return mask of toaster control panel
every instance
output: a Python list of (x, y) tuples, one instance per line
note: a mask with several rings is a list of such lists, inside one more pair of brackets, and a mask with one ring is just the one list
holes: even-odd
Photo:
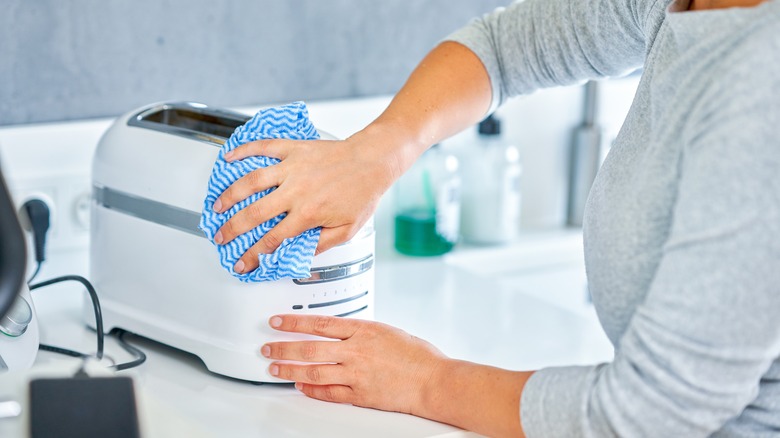
[(298, 286), (296, 295), (299, 297), (299, 301), (292, 304), (292, 310), (315, 313), (329, 314), (341, 317), (350, 316), (366, 309), (370, 301), (373, 288), (373, 270), (374, 256), (370, 255), (352, 262), (333, 266), (311, 268), (312, 276), (306, 279), (297, 279), (292, 281)]
[(328, 301), (321, 301), (328, 298), (326, 293), (316, 293), (312, 294), (312, 302), (308, 304), (297, 304), (292, 306), (292, 310), (301, 310), (308, 309), (313, 311), (313, 313), (331, 313), (329, 308), (346, 304), (349, 308), (343, 312), (335, 314), (334, 316), (343, 317), (348, 316), (361, 311), (367, 308), (367, 304), (363, 303), (369, 294), (368, 289), (358, 293), (348, 292), (345, 289), (345, 298), (336, 298), (339, 292), (333, 292), (330, 294), (333, 298)]

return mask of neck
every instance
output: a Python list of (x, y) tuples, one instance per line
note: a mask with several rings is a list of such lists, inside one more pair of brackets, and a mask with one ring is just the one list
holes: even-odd
[(692, 0), (688, 9), (692, 11), (697, 10), (702, 10), (721, 9), (735, 7), (754, 7), (766, 1), (767, 0)]

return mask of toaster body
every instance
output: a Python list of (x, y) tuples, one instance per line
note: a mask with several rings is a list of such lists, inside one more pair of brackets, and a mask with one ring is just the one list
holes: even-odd
[[(265, 342), (314, 339), (310, 336), (277, 332), (268, 326), (270, 316), (281, 313), (314, 314), (373, 319), (374, 289), (374, 232), (372, 220), (350, 241), (314, 257), (310, 278), (297, 280), (288, 279), (258, 283), (243, 283), (222, 269), (215, 247), (197, 227), (211, 170), (221, 147), (236, 127), (246, 122), (249, 116), (193, 103), (164, 103), (142, 108), (119, 118), (103, 136), (97, 148), (93, 163), (93, 189), (91, 219), (90, 274), (100, 297), (105, 329), (121, 328), (198, 356), (210, 371), (243, 380), (266, 382), (281, 381), (268, 373), (269, 361), (259, 353)], [(91, 309), (85, 307), (85, 321), (95, 327)], [(320, 131), (322, 139), (335, 138)]]

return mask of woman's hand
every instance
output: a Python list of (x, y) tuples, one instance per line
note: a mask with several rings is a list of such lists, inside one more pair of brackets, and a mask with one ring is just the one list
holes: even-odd
[[(282, 379), (296, 382), (296, 388), (308, 396), (317, 399), (415, 415), (450, 424), (489, 436), (523, 437), (520, 419), (520, 398), (525, 383), (532, 373), (511, 371), (448, 358), (432, 345), (399, 329), (377, 322), (335, 317), (310, 315), (278, 315), (270, 318), (269, 323), (276, 330), (315, 335), (340, 341), (309, 341), (268, 343), (260, 349), (263, 356), (275, 360), (268, 369), (271, 374)], [(290, 363), (285, 361), (308, 362), (312, 364)]]
[(429, 388), (435, 373), (448, 359), (432, 345), (401, 330), (381, 323), (354, 319), (308, 315), (281, 315), (272, 317), (269, 322), (272, 327), (282, 331), (311, 334), (339, 340), (339, 342), (324, 341), (279, 342), (264, 345), (260, 352), (266, 357), (280, 361), (317, 362), (309, 365), (273, 362), (269, 369), (271, 374), (282, 379), (296, 382), (296, 387), (310, 398), (425, 416), (422, 408), (426, 404), (425, 397), (434, 388)]
[(253, 171), (238, 180), (223, 193), (214, 204), (214, 211), (221, 213), (252, 194), (274, 187), (278, 188), (237, 213), (219, 230), (214, 239), (217, 244), (226, 244), (238, 236), (285, 212), (287, 216), (244, 254), (233, 269), (240, 273), (252, 271), (258, 267), (258, 254), (272, 253), (286, 238), (295, 236), (311, 228), (322, 227), (317, 254), (352, 238), (374, 212), (381, 196), (402, 172), (394, 156), (400, 148), (388, 148), (390, 141), (382, 136), (369, 138), (359, 133), (349, 139), (341, 141), (321, 141), (264, 140), (247, 143), (226, 154), (225, 159), (230, 162), (252, 156), (261, 155), (280, 159), (281, 163)]
[(364, 129), (345, 141), (311, 141), (265, 140), (242, 145), (225, 157), (228, 161), (239, 160), (256, 154), (281, 159), (278, 164), (252, 172), (235, 182), (214, 204), (214, 211), (223, 212), (252, 194), (273, 187), (278, 188), (232, 217), (220, 230), (214, 239), (217, 244), (224, 244), (285, 211), (288, 215), (235, 263), (234, 270), (242, 274), (258, 267), (258, 253), (272, 253), (285, 238), (293, 237), (310, 228), (323, 227), (317, 251), (321, 252), (350, 239), (373, 213), (381, 196), (426, 148), (474, 124), (485, 116), (492, 97), (490, 80), (484, 65), (471, 50), (458, 43), (444, 42), (432, 51), (419, 65), (382, 115)]

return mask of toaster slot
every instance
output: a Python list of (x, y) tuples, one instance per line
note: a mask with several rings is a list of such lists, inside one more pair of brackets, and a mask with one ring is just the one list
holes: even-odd
[(166, 103), (142, 111), (131, 117), (128, 121), (128, 125), (154, 130), (180, 136), (221, 147), (234, 131), (249, 120), (250, 116), (234, 112), (210, 108), (205, 105), (191, 102)]

